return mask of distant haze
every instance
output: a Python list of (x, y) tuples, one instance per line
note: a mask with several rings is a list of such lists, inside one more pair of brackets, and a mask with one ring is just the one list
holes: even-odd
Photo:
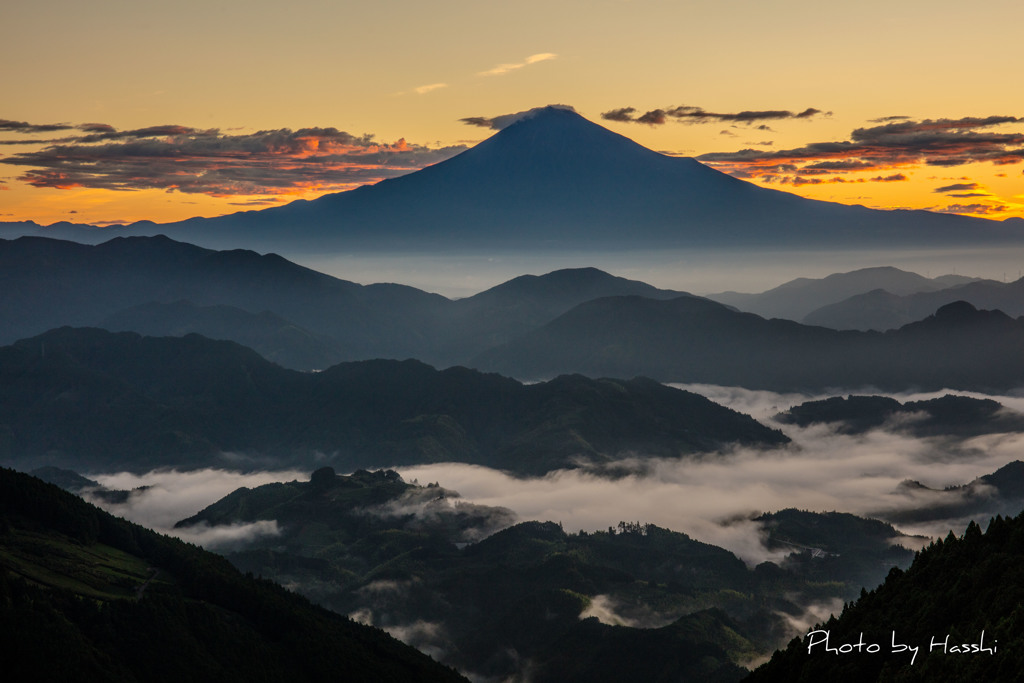
[(495, 252), (477, 251), (441, 253), (349, 253), (337, 254), (285, 253), (290, 260), (339, 278), (365, 284), (384, 282), (400, 283), (453, 298), (469, 296), (523, 274), (542, 274), (563, 268), (594, 267), (625, 278), (644, 281), (657, 287), (706, 294), (726, 291), (761, 292), (798, 277), (819, 278), (835, 273), (876, 266), (891, 266), (931, 277), (953, 273), (1001, 281), (1018, 279), (1024, 266), (1024, 247), (982, 248), (970, 249), (919, 249), (816, 251), (683, 250), (600, 252), (575, 251), (557, 252)]

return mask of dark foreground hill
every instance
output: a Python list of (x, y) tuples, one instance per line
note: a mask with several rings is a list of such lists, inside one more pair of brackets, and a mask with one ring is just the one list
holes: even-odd
[(324, 610), (270, 582), (243, 576), (223, 558), (116, 518), (51, 485), (8, 469), (0, 469), (0, 650), (5, 681), (63, 681), (145, 682), (286, 680), (291, 681), (458, 681), (462, 677), (386, 634)]
[(783, 434), (696, 394), (667, 387), (649, 379), (616, 380), (566, 376), (532, 385), (459, 367), (440, 371), (417, 361), (367, 361), (341, 364), (319, 373), (302, 373), (285, 369), (232, 342), (214, 341), (195, 335), (157, 338), (92, 329), (64, 328), (0, 349), (0, 459), (30, 468), (51, 464), (81, 471), (122, 469), (144, 471), (159, 467), (195, 468), (209, 466), (249, 468), (330, 462), (340, 469), (450, 461), (479, 464), (520, 473), (540, 473), (628, 456), (678, 457), (734, 444), (772, 447), (789, 441)]
[(1021, 624), (1024, 620), (1024, 514), (1015, 518), (994, 517), (985, 533), (973, 521), (960, 539), (951, 535), (921, 551), (907, 571), (893, 569), (883, 584), (846, 607), (841, 615), (815, 627), (805, 637), (796, 639), (746, 679), (751, 683), (783, 681), (794, 683), (817, 681), (926, 681), (930, 683), (1019, 680), (1024, 664)]
[(523, 378), (545, 378), (561, 372), (576, 372), (591, 376), (648, 376), (660, 381), (706, 383), (783, 391), (872, 386), (886, 390), (958, 388), (980, 390), (1008, 390), (1024, 384), (1024, 321), (1013, 319), (998, 311), (980, 311), (964, 301), (948, 304), (924, 320), (887, 333), (840, 331), (741, 313), (706, 299), (686, 298), (659, 301), (638, 297), (609, 297), (582, 304), (543, 327), (512, 342), (481, 354), (472, 362), (475, 367)]

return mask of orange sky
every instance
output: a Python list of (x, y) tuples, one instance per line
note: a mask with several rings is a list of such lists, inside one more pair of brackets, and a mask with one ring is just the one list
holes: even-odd
[(553, 103), (569, 104), (586, 117), (662, 152), (694, 156), (740, 178), (814, 198), (881, 208), (922, 208), (996, 218), (1024, 215), (1024, 98), (1016, 87), (1020, 28), (1024, 23), (1024, 5), (992, 1), (972, 9), (948, 1), (860, 2), (855, 13), (846, 5), (790, 0), (763, 4), (740, 1), (570, 0), (553, 5), (527, 0), (514, 5), (460, 1), (368, 3), (354, 7), (299, 0), (283, 5), (257, 1), (179, 2), (172, 13), (149, 3), (9, 0), (0, 11), (0, 55), (9, 66), (0, 119), (0, 220), (69, 221), (102, 224), (148, 219), (163, 222), (257, 208), (342, 190), (434, 163), (492, 134), (462, 119), (492, 117)]

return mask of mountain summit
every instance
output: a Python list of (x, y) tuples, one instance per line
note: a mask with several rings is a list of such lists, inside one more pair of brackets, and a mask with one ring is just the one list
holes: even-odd
[(1012, 224), (920, 211), (883, 211), (805, 199), (736, 179), (690, 159), (657, 153), (588, 120), (566, 107), (551, 106), (525, 112), (490, 138), (452, 158), (413, 173), (349, 191), (267, 209), (164, 225), (138, 224), (128, 229), (135, 234), (163, 234), (214, 248), (242, 247), (276, 251), (360, 249), (387, 251), (411, 249), (444, 251), (478, 247), (527, 249), (733, 247), (779, 246), (798, 247), (979, 243), (1020, 239)]
[(441, 246), (455, 243), (461, 246), (564, 247), (610, 243), (656, 246), (665, 242), (715, 241), (716, 230), (691, 230), (690, 226), (734, 225), (758, 218), (750, 209), (766, 202), (788, 205), (804, 201), (792, 195), (759, 188), (709, 168), (692, 159), (670, 157), (648, 149), (565, 108), (546, 107), (529, 113), (464, 153), (416, 172), (352, 190), (286, 206), (182, 224), (191, 234), (170, 233), (190, 242), (213, 231), (258, 230), (260, 237), (282, 232), (281, 226), (287, 224), (289, 237), (373, 247), (410, 246)]

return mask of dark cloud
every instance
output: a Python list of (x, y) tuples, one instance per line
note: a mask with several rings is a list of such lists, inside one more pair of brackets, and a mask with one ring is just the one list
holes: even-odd
[(829, 171), (841, 172), (846, 171), (858, 171), (873, 168), (873, 164), (869, 162), (857, 160), (839, 160), (835, 161), (825, 161), (805, 166), (803, 170), (810, 169), (819, 169)]
[(990, 215), (1006, 212), (1009, 208), (1004, 205), (985, 204), (975, 203), (973, 204), (951, 204), (943, 208), (935, 209), (940, 212), (959, 214)]
[(84, 132), (93, 133), (115, 132), (115, 128), (109, 124), (99, 123), (85, 123), (76, 127)]
[[(750, 125), (756, 121), (790, 119), (808, 119), (820, 114), (829, 115), (816, 108), (809, 108), (797, 113), (786, 110), (765, 110), (743, 111), (736, 113), (719, 113), (707, 111), (700, 107), (684, 105), (660, 109), (654, 109), (635, 117), (637, 110), (633, 107), (624, 107), (608, 111), (601, 115), (602, 119), (620, 122), (632, 122), (653, 125), (662, 125), (671, 119), (684, 123), (696, 124), (701, 123), (730, 122)], [(761, 130), (772, 130), (763, 124), (756, 127)]]
[(60, 188), (82, 187), (118, 190), (157, 189), (214, 196), (299, 194), (308, 191), (335, 191), (414, 171), (465, 150), (464, 145), (435, 149), (399, 140), (393, 143), (376, 142), (371, 135), (358, 136), (333, 128), (276, 129), (247, 134), (223, 134), (217, 129), (199, 129), (177, 125), (161, 125), (118, 132), (108, 124), (92, 123), (76, 127), (86, 133), (31, 152), (19, 153), (0, 159), (1, 163), (29, 168), (18, 179), (37, 187)]
[(855, 141), (874, 141), (924, 133), (933, 133), (946, 134), (957, 131), (968, 131), (978, 128), (984, 128), (1007, 123), (1016, 123), (1024, 120), (1013, 116), (990, 116), (985, 118), (975, 117), (966, 117), (959, 119), (943, 119), (916, 121), (908, 120), (897, 122), (891, 122), (884, 125), (854, 130), (850, 137)]
[(873, 123), (886, 123), (890, 122), (908, 120), (912, 117), (901, 115), (892, 115), (869, 120)]
[[(843, 172), (860, 171), (884, 171), (915, 166), (953, 167), (970, 163), (989, 162), (1001, 165), (1024, 161), (1024, 132), (998, 132), (990, 130), (994, 126), (1024, 122), (1021, 118), (1009, 116), (990, 116), (915, 121), (890, 116), (885, 124), (855, 129), (846, 141), (815, 142), (799, 148), (775, 151), (751, 149), (742, 149), (735, 152), (706, 154), (699, 156), (699, 160), (737, 177), (777, 181), (777, 175), (798, 171), (801, 176), (821, 175), (821, 171)], [(805, 177), (801, 182), (791, 178), (791, 182), (809, 184), (811, 180)]]
[(980, 188), (979, 183), (971, 182), (969, 183), (959, 183), (948, 185), (934, 189), (933, 192), (939, 193), (952, 192), (956, 192), (974, 190)]
[(115, 140), (136, 139), (173, 136), (216, 137), (221, 133), (218, 129), (201, 130), (177, 125), (162, 125), (126, 131), (118, 131), (109, 126), (102, 124), (88, 124), (91, 128), (93, 134), (77, 138), (75, 142), (90, 143)]
[(635, 119), (635, 122), (650, 125), (661, 125), (665, 123), (666, 119), (666, 112), (660, 109), (656, 109), (645, 113)]
[(28, 133), (51, 132), (74, 129), (76, 127), (66, 124), (33, 124), (4, 119), (0, 119), (0, 131), (23, 133)]
[[(896, 182), (907, 181), (908, 177), (901, 173), (894, 174), (887, 176), (878, 176), (871, 178), (850, 178), (841, 176), (813, 177), (817, 175), (826, 175), (831, 172), (824, 170), (815, 171), (811, 170), (800, 169), (800, 174), (792, 176), (779, 176), (774, 174), (760, 177), (762, 181), (796, 186), (828, 184), (851, 184), (871, 182)], [(792, 172), (796, 169), (788, 169)]]
[(267, 198), (265, 199), (256, 199), (244, 201), (228, 202), (231, 206), (269, 206), (279, 204), (282, 200), (279, 198)]
[[(25, 138), (0, 141), (0, 145), (51, 144), (65, 142), (87, 142), (94, 141), (99, 138), (91, 139), (91, 135), (104, 134), (112, 137), (119, 135), (113, 126), (102, 123), (86, 123), (77, 125), (61, 124), (48, 124), (42, 125), (6, 120), (0, 120), (0, 133), (6, 132), (27, 134), (32, 133), (77, 130), (90, 134), (86, 136), (72, 136), (46, 140), (42, 140), (35, 138)], [(131, 132), (120, 134), (130, 136)], [(153, 130), (156, 130), (167, 127), (158, 127)]]
[(626, 122), (633, 121), (632, 114), (636, 113), (636, 109), (632, 107), (625, 107), (623, 108), (615, 109), (601, 114), (601, 118), (609, 121)]
[(824, 113), (820, 110), (815, 108), (808, 108), (803, 111), (797, 114), (796, 114), (794, 118), (809, 118), (817, 114)]
[(460, 122), (470, 125), (487, 128), (491, 128), (493, 121), (492, 119), (484, 117), (469, 117), (460, 119)]

